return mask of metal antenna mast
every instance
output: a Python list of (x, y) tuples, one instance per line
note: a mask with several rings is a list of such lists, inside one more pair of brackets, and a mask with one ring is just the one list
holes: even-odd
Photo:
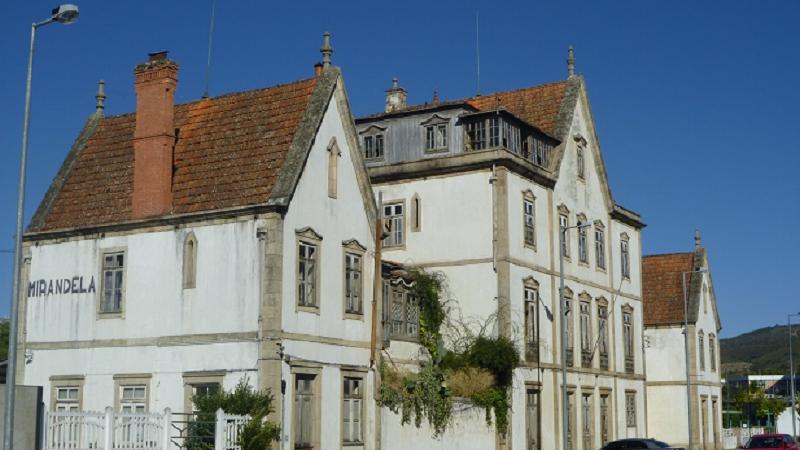
[(214, 28), (215, 16), (215, 8), (216, 0), (212, 0), (211, 5), (211, 10), (209, 31), (208, 48), (207, 64), (205, 76), (205, 85), (204, 89), (203, 98), (208, 98), (209, 94), (209, 85), (210, 73), (212, 54), (212, 48)]
[(480, 59), (479, 36), (479, 13), (480, 12), (476, 11), (476, 49), (477, 71), (477, 75), (476, 94), (480, 96)]

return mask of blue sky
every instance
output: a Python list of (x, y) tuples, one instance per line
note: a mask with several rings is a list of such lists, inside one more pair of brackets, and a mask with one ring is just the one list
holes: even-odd
[[(445, 100), (475, 94), (475, 11), (480, 13), (481, 92), (486, 93), (564, 79), (567, 45), (575, 45), (578, 72), (585, 75), (614, 197), (619, 203), (641, 213), (648, 226), (643, 233), (645, 254), (691, 250), (693, 229), (699, 228), (709, 252), (725, 337), (786, 321), (786, 313), (800, 311), (800, 295), (792, 284), (799, 276), (798, 251), (800, 145), (797, 139), (800, 97), (795, 87), (800, 69), (800, 34), (797, 30), (800, 5), (797, 1), (686, 2), (612, 1), (531, 2), (270, 2), (218, 0), (210, 95), (261, 87), (312, 76), (323, 30), (333, 33), (334, 63), (342, 67), (355, 115), (381, 111), (385, 90), (396, 75), (414, 103), (429, 101), (435, 88)], [(117, 2), (82, 0), (80, 21), (67, 27), (55, 24), (39, 30), (35, 65), (26, 218), (27, 223), (78, 132), (93, 108), (97, 79), (106, 79), (107, 115), (132, 111), (135, 102), (131, 69), (150, 52), (165, 49), (182, 65), (176, 101), (196, 100), (203, 93), (210, 0)], [(5, 66), (0, 71), (0, 190), (0, 250), (12, 249), (25, 74), (30, 22), (48, 17), (53, 1), (12, 2), (0, 16), (0, 55)], [(0, 252), (0, 314), (7, 316), (12, 255)]]

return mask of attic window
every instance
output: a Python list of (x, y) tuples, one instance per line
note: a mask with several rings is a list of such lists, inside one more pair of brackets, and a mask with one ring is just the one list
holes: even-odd
[(448, 129), (449, 119), (435, 115), (421, 124), (424, 128), (425, 146), (425, 151), (439, 151), (446, 150), (448, 146)]
[(371, 125), (365, 130), (360, 133), (362, 137), (362, 142), (365, 159), (371, 160), (384, 159), (384, 154), (385, 134), (386, 128), (375, 125)]

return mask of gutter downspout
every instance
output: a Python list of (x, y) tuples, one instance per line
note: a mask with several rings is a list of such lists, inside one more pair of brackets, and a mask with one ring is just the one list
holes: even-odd
[[(383, 194), (379, 191), (378, 196), (377, 215), (375, 225), (375, 259), (373, 279), (372, 313), (372, 324), (370, 348), (370, 366), (373, 372), (374, 388), (373, 399), (377, 400), (379, 393), (381, 380), (380, 377), (380, 372), (376, 366), (377, 356), (377, 342), (379, 338), (379, 333), (378, 324), (381, 318), (379, 316), (379, 300), (382, 300), (382, 237), (383, 227), (382, 220), (383, 206), (382, 202)], [(375, 400), (375, 423), (374, 450), (380, 450), (381, 446), (381, 418), (382, 410)]]
[(497, 273), (497, 233), (498, 224), (497, 226), (496, 195), (496, 184), (497, 180), (496, 171), (496, 165), (493, 163), (491, 175), (489, 179), (489, 182), (492, 187), (492, 259), (493, 271)]

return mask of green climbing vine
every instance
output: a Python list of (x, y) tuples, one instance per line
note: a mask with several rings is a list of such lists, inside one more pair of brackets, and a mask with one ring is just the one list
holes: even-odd
[(378, 399), (380, 404), (401, 415), (401, 423), (406, 424), (412, 421), (418, 427), (426, 420), (436, 436), (442, 434), (450, 423), (454, 401), (466, 400), (477, 406), (485, 409), (487, 425), (491, 425), (493, 414), (499, 433), (505, 433), (508, 427), (509, 393), (514, 369), (519, 366), (519, 354), (513, 342), (509, 338), (485, 336), (481, 333), (460, 342), (457, 349), (446, 348), (442, 335), (442, 328), (447, 318), (447, 301), (442, 297), (446, 291), (446, 278), (441, 272), (430, 273), (418, 268), (408, 269), (408, 276), (413, 282), (411, 293), (417, 300), (419, 307), (419, 342), (428, 353), (417, 372), (404, 371), (382, 360), (380, 368), (382, 380)]

